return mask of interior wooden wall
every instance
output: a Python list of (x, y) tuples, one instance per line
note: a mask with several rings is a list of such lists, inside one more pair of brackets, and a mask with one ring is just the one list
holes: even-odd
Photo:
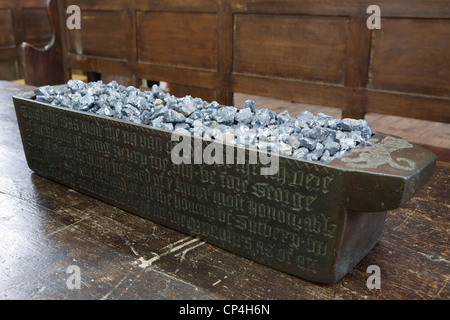
[(50, 41), (52, 35), (52, 31), (48, 17), (46, 7), (46, 0), (0, 0), (0, 79), (5, 80), (12, 80), (24, 77), (20, 56), (20, 46), (22, 42), (26, 41), (39, 47), (44, 46)]
[(228, 105), (233, 103), (234, 92), (264, 96), (310, 104), (339, 108), (343, 117), (362, 118), (369, 112), (450, 123), (450, 6), (448, 0), (399, 0), (395, 1), (381, 0), (376, 3), (381, 9), (381, 29), (370, 29), (365, 25), (369, 15), (366, 11), (372, 0), (340, 0), (328, 1), (306, 0), (193, 0), (189, 1), (173, 0), (126, 1), (122, 0), (101, 1), (79, 0), (77, 4), (81, 10), (81, 29), (68, 29), (66, 8), (73, 3), (69, 0), (57, 0), (65, 80), (70, 78), (72, 69), (86, 70), (91, 79), (106, 77), (120, 79), (124, 84), (139, 86), (142, 79), (169, 82), (172, 94), (179, 96), (189, 94)]

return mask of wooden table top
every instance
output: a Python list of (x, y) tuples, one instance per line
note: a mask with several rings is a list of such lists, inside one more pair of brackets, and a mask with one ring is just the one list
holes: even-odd
[[(422, 299), (450, 299), (450, 253), (449, 249), (450, 211), (450, 163), (438, 162), (432, 178), (423, 189), (402, 207), (388, 212), (381, 239), (372, 251), (341, 281), (332, 285), (315, 284), (261, 265), (208, 244), (198, 239), (164, 227), (67, 188), (33, 173), (26, 163), (11, 97), (17, 92), (33, 89), (26, 86), (0, 80), (0, 299), (264, 299)], [(367, 283), (373, 283), (369, 266), (377, 266), (380, 271), (380, 288), (369, 289)]]

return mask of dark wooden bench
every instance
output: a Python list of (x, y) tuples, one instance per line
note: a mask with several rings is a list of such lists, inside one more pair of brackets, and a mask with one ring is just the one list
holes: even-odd
[(343, 117), (363, 118), (365, 113), (372, 112), (450, 123), (450, 3), (446, 0), (436, 0), (431, 3), (424, 0), (379, 0), (376, 4), (381, 8), (381, 29), (369, 29), (365, 24), (370, 15), (365, 11), (374, 1), (340, 0), (328, 1), (306, 0), (293, 1), (235, 0), (193, 0), (188, 2), (179, 0), (153, 1), (76, 1), (81, 10), (81, 29), (68, 29), (66, 9), (72, 1), (56, 0), (57, 20), (56, 26), (60, 33), (64, 80), (68, 81), (74, 68), (87, 71), (90, 79), (112, 76), (122, 79), (125, 84), (139, 86), (142, 79), (169, 82), (171, 91), (175, 96), (191, 95), (229, 105), (233, 103), (233, 93), (237, 92), (266, 96), (312, 104), (341, 108)]
[(45, 0), (0, 0), (0, 79), (5, 80), (16, 80), (24, 77), (24, 73), (21, 62), (21, 43), (25, 41), (36, 46), (43, 46), (49, 42), (52, 36), (51, 27), (47, 16)]
[[(450, 296), (448, 260), (448, 241), (450, 194), (450, 163), (438, 162), (433, 177), (419, 193), (401, 207), (388, 213), (382, 237), (377, 246), (339, 283), (331, 285), (318, 285), (255, 263), (226, 251), (89, 197), (33, 173), (28, 167), (25, 159), (13, 104), (12, 96), (22, 91), (30, 91), (32, 87), (0, 81), (0, 179), (0, 226), (2, 241), (0, 247), (1, 267), (0, 290), (2, 299), (88, 299), (108, 299), (112, 300), (141, 299), (155, 300), (166, 299), (189, 300), (221, 299), (228, 304), (228, 300), (313, 300), (317, 299), (378, 300), (448, 300)], [(66, 271), (70, 265), (80, 266), (81, 289), (70, 290), (67, 284), (74, 274)], [(381, 273), (381, 289), (371, 289), (366, 285), (373, 282), (373, 270), (369, 271), (369, 266), (379, 266)], [(277, 318), (285, 304), (270, 309), (270, 315)], [(152, 265), (141, 265), (153, 257), (157, 257)], [(290, 311), (280, 318), (287, 318), (293, 313)], [(298, 309), (298, 303), (294, 301), (293, 306)]]

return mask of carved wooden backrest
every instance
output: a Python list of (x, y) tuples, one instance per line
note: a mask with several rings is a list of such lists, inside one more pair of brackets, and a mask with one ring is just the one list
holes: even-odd
[(139, 1), (77, 1), (80, 11), (81, 29), (68, 29), (65, 23), (69, 16), (65, 10), (73, 1), (57, 0), (66, 81), (72, 68), (120, 77), (129, 85), (139, 86), (142, 79), (170, 82), (171, 93), (178, 96), (189, 94), (224, 104), (233, 104), (233, 92), (261, 95), (312, 104), (342, 108), (344, 117), (362, 118), (367, 111), (450, 123), (450, 7), (447, 0), (436, 0), (432, 2), (421, 0), (378, 1), (377, 5), (381, 11), (381, 29), (368, 29), (367, 22), (371, 15), (367, 10), (373, 1), (353, 0), (318, 1), (314, 0), (284, 1), (245, 0)]

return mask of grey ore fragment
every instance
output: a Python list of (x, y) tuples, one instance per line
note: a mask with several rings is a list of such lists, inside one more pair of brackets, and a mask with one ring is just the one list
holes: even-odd
[(53, 105), (120, 119), (136, 123), (140, 123), (168, 131), (188, 132), (193, 135), (207, 139), (213, 139), (226, 143), (236, 144), (263, 151), (276, 152), (282, 155), (310, 161), (320, 161), (326, 163), (340, 157), (347, 151), (358, 146), (369, 146), (372, 132), (366, 120), (348, 119), (334, 119), (330, 116), (320, 113), (316, 116), (309, 111), (305, 111), (292, 118), (287, 111), (278, 113), (264, 108), (257, 109), (253, 100), (246, 100), (242, 109), (231, 106), (221, 106), (215, 101), (208, 103), (199, 98), (188, 96), (181, 98), (163, 92), (159, 86), (154, 85), (150, 91), (142, 91), (131, 86), (125, 87), (114, 81), (104, 85), (101, 81), (87, 83), (77, 80), (70, 80), (67, 84), (55, 90), (52, 86), (43, 86), (35, 89), (36, 101)]

